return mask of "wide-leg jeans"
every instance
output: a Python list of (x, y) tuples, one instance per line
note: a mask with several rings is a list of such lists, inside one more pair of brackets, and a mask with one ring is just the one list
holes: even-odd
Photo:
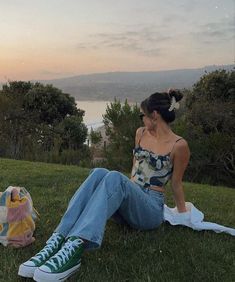
[(136, 229), (143, 230), (148, 230), (156, 228), (163, 222), (164, 194), (147, 188), (143, 188), (131, 181), (128, 177), (117, 171), (112, 171), (102, 168), (97, 168), (92, 170), (87, 178), (76, 192), (70, 201), (67, 209), (55, 231), (63, 235), (67, 238), (73, 236), (77, 236), (88, 241), (87, 245), (87, 249), (100, 247), (103, 238), (107, 220), (112, 217), (120, 222), (124, 222)]

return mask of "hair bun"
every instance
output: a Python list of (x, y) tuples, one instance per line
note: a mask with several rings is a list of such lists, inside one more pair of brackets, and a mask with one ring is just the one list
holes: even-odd
[(175, 89), (170, 89), (169, 88), (168, 93), (170, 97), (170, 98), (175, 97), (176, 102), (180, 101), (183, 97), (183, 94), (179, 91), (181, 90)]

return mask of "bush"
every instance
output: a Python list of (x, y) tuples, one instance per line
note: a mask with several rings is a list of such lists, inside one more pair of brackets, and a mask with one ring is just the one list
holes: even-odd
[(193, 91), (186, 96), (186, 110), (184, 115), (175, 123), (174, 128), (177, 133), (185, 137), (189, 144), (191, 153), (190, 165), (186, 172), (186, 178), (192, 182), (208, 183), (215, 185), (223, 184), (228, 186), (235, 187), (235, 136), (234, 120), (235, 116), (235, 80), (234, 71), (230, 72), (222, 71), (217, 71), (204, 75), (194, 86)]
[(127, 101), (123, 104), (119, 101), (115, 100), (114, 102), (107, 106), (106, 112), (104, 116), (104, 122), (106, 130), (106, 133), (109, 138), (109, 143), (106, 148), (105, 156), (107, 159), (107, 165), (110, 169), (114, 169), (124, 171), (130, 171), (132, 166), (132, 152), (135, 145), (135, 137), (136, 129), (142, 125), (142, 123), (139, 118), (139, 107), (136, 105), (130, 106)]

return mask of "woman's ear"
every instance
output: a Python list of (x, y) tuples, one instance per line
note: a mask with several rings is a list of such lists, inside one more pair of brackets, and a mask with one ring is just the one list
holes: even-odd
[(159, 115), (157, 111), (155, 109), (152, 113), (152, 116), (153, 120), (157, 120)]

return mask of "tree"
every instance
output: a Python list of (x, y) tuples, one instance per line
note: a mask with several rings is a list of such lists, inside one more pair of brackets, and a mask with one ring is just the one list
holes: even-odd
[(216, 71), (209, 73), (204, 74), (194, 86), (192, 91), (190, 95), (187, 95), (187, 105), (189, 108), (192, 107), (194, 102), (202, 99), (209, 102), (219, 101), (220, 102), (230, 102), (235, 101), (235, 71), (217, 70)]
[(99, 131), (92, 130), (94, 129), (92, 127), (89, 135), (89, 138), (91, 142), (91, 145), (99, 145), (100, 141), (101, 143), (102, 137), (101, 132)]
[(109, 168), (125, 171), (130, 171), (132, 164), (132, 152), (135, 145), (135, 137), (136, 129), (142, 125), (142, 124), (139, 118), (139, 107), (136, 105), (130, 106), (127, 101), (127, 99), (123, 105), (120, 101), (115, 100), (114, 102), (107, 106), (106, 112), (103, 118), (106, 130), (106, 133), (109, 139), (109, 143), (106, 149), (106, 155)]
[(64, 93), (60, 90), (56, 88), (51, 85), (47, 85), (45, 86), (37, 82), (26, 94), (24, 98), (23, 106), (26, 112), (31, 114), (34, 113), (36, 118), (38, 119), (40, 123), (45, 123), (53, 125), (53, 124), (57, 124), (63, 120), (67, 116), (74, 116), (74, 115), (82, 117), (84, 113), (84, 111), (77, 109), (75, 99), (69, 95)]
[(32, 127), (27, 125), (30, 123), (31, 119), (26, 116), (24, 111), (23, 104), (24, 96), (27, 91), (31, 88), (31, 84), (24, 82), (11, 82), (11, 83), (3, 85), (2, 90), (0, 93), (1, 109), (1, 122), (0, 120), (1, 143), (5, 144), (3, 147), (4, 153), (7, 156), (15, 158), (19, 157), (21, 149), (23, 145), (23, 136), (28, 135), (31, 128)]
[(82, 147), (87, 135), (87, 129), (83, 122), (84, 111), (77, 108), (74, 98), (51, 85), (44, 85), (38, 82), (34, 83), (19, 81), (13, 81), (3, 85), (0, 95), (0, 99), (2, 111), (0, 117), (0, 144), (4, 144), (4, 156), (16, 158), (23, 158), (29, 154), (34, 155), (40, 152), (52, 151), (56, 149), (60, 152), (65, 149), (76, 149)]
[(83, 122), (82, 123), (83, 118), (81, 116), (75, 115), (73, 116), (66, 116), (60, 124), (59, 127), (63, 130), (61, 131), (62, 135), (62, 140), (63, 140), (62, 144), (62, 148), (78, 149), (81, 148), (86, 140), (87, 136), (87, 128)]
[(208, 182), (212, 184), (225, 184), (230, 186), (234, 186), (235, 166), (235, 160), (234, 156), (235, 150), (235, 130), (234, 126), (235, 110), (235, 71), (228, 72), (223, 70), (220, 70), (204, 75), (194, 86), (191, 92), (186, 96), (186, 113), (175, 125), (177, 131), (187, 139), (189, 143), (192, 155), (188, 174), (191, 181)]

